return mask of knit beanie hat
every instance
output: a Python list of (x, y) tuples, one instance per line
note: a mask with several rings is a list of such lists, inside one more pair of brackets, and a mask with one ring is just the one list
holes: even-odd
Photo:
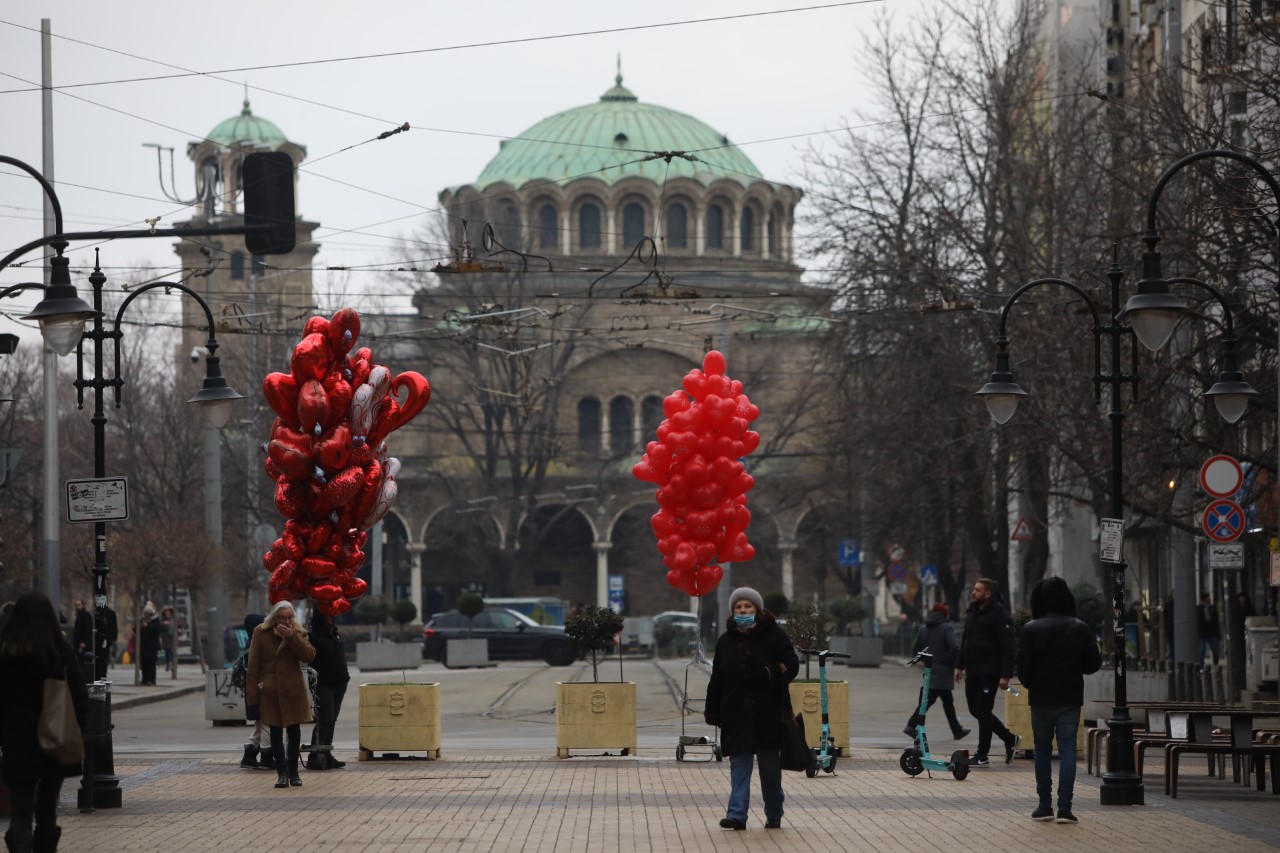
[(729, 605), (731, 610), (736, 603), (741, 600), (745, 600), (751, 602), (755, 607), (758, 612), (762, 612), (764, 608), (762, 597), (755, 589), (748, 587), (741, 587), (736, 589), (731, 593)]
[(949, 608), (947, 604), (940, 602), (933, 604), (931, 611), (939, 613), (945, 617), (949, 617)]

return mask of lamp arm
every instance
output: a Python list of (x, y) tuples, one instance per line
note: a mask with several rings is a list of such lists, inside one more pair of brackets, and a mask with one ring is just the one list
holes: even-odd
[(0, 299), (11, 297), (16, 295), (24, 290), (38, 288), (42, 290), (46, 290), (46, 286), (41, 283), (21, 283), (9, 286), (0, 291)]
[(1147, 229), (1149, 237), (1156, 235), (1156, 217), (1159, 198), (1165, 187), (1174, 176), (1185, 167), (1200, 160), (1210, 158), (1230, 159), (1248, 166), (1268, 184), (1278, 205), (1280, 205), (1280, 183), (1260, 162), (1249, 156), (1233, 150), (1221, 149), (1206, 149), (1188, 155), (1177, 161), (1165, 170), (1158, 180), (1149, 199), (1147, 217)]
[(1222, 309), (1225, 322), (1223, 323), (1225, 335), (1235, 340), (1234, 330), (1233, 313), (1229, 307), (1222, 293), (1215, 287), (1201, 280), (1189, 277), (1175, 277), (1167, 280), (1168, 284), (1186, 283), (1198, 286), (1207, 291), (1216, 299)]
[(1043, 285), (1055, 285), (1067, 288), (1077, 294), (1089, 308), (1093, 318), (1092, 332), (1094, 337), (1094, 370), (1093, 381), (1096, 400), (1101, 401), (1101, 334), (1102, 328), (1097, 307), (1093, 299), (1084, 289), (1069, 280), (1053, 277), (1047, 277), (1034, 280), (1021, 285), (1006, 301), (1001, 313), (997, 342), (1003, 355), (1007, 341), (1006, 329), (1008, 315), (1014, 304), (1024, 293), (1035, 287)]
[[(4, 163), (23, 170), (38, 181), (53, 210), (54, 216), (54, 232), (56, 236), (63, 232), (63, 216), (60, 202), (52, 185), (40, 172), (28, 164), (15, 158), (0, 154), (0, 163)], [(0, 267), (8, 266), (9, 259), (7, 257), (4, 263), (0, 263)]]
[(120, 382), (118, 378), (120, 371), (120, 341), (121, 337), (120, 326), (124, 313), (134, 299), (151, 290), (158, 288), (177, 289), (192, 297), (204, 312), (207, 322), (208, 340), (205, 345), (208, 352), (207, 360), (214, 358), (219, 345), (215, 337), (214, 320), (209, 306), (199, 294), (187, 285), (176, 282), (152, 282), (133, 289), (121, 304), (116, 314), (112, 331), (107, 335), (113, 338), (116, 361), (116, 379), (114, 387), (116, 406), (120, 406)]

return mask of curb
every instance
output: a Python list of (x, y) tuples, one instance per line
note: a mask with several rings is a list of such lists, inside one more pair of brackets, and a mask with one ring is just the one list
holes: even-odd
[(118, 699), (113, 698), (111, 705), (113, 711), (126, 709), (162, 701), (199, 692), (204, 693), (205, 685), (192, 685), (185, 687), (173, 688), (160, 693), (139, 695)]

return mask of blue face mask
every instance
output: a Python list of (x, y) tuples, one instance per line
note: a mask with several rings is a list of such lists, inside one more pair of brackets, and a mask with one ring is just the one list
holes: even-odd
[(755, 614), (734, 614), (733, 618), (735, 623), (738, 627), (743, 629), (751, 627), (755, 621)]

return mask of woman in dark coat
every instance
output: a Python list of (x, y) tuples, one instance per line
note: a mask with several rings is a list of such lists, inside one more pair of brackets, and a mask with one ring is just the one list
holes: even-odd
[(156, 682), (157, 659), (160, 647), (160, 626), (155, 606), (152, 602), (148, 601), (144, 606), (141, 619), (139, 635), (139, 664), (141, 672), (141, 684), (155, 686)]
[(753, 759), (758, 762), (767, 828), (780, 828), (785, 798), (781, 783), (780, 730), (784, 712), (790, 709), (788, 686), (798, 673), (799, 661), (789, 638), (765, 608), (758, 591), (745, 587), (732, 591), (730, 598), (731, 615), (725, 632), (717, 642), (706, 700), (705, 722), (721, 729), (721, 747), (730, 757), (732, 787), (725, 818), (720, 821), (721, 827), (739, 830), (746, 829)]
[(350, 678), (342, 639), (331, 617), (317, 610), (312, 615), (309, 638), (315, 650), (313, 666), (317, 674), (317, 713), (318, 719), (313, 746), (306, 765), (309, 769), (321, 770), (342, 768), (346, 764), (332, 755), (332, 747), (335, 725)]
[[(970, 734), (970, 730), (961, 726), (958, 720), (953, 699), (954, 680), (953, 669), (960, 648), (960, 644), (949, 621), (949, 606), (940, 602), (934, 604), (916, 641), (913, 652), (927, 651), (933, 656), (930, 689), (926, 708), (931, 708), (938, 699), (942, 700), (943, 709), (954, 739), (959, 740)], [(917, 725), (920, 721), (918, 698), (916, 706), (903, 731), (908, 737), (915, 738)]]
[[(298, 773), (301, 738), (301, 723), (312, 721), (310, 693), (302, 667), (313, 660), (316, 653), (305, 631), (296, 621), (291, 603), (286, 600), (277, 603), (260, 626), (254, 630), (250, 645), (246, 686), (246, 706), (258, 706), (261, 720), (270, 727), (270, 742), (278, 776), (275, 788), (303, 785)], [(288, 752), (284, 747), (285, 729), (288, 737)]]
[(63, 637), (54, 608), (43, 594), (34, 590), (19, 597), (0, 632), (0, 684), (4, 685), (5, 699), (0, 706), (0, 744), (4, 757), (3, 776), (10, 789), (12, 812), (5, 840), (9, 851), (56, 851), (61, 830), (56, 823), (56, 810), (63, 779), (81, 775), (81, 764), (61, 765), (46, 755), (38, 745), (38, 724), (43, 706), (43, 684), (46, 678), (63, 678), (68, 682), (77, 720), (82, 729), (87, 718), (88, 696), (72, 649)]

